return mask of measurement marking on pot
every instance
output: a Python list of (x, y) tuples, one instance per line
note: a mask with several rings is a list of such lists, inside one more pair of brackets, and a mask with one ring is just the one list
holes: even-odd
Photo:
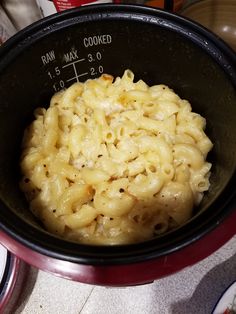
[[(80, 77), (87, 75), (88, 75), (88, 72), (87, 72), (77, 75), (74, 77), (67, 80), (65, 81), (68, 82), (76, 79), (78, 83), (79, 80), (79, 76)], [(75, 75), (77, 73), (75, 70)]]
[(85, 61), (85, 58), (81, 59), (65, 64), (67, 65), (62, 66), (62, 68), (64, 68), (79, 62)]
[(81, 59), (80, 59), (73, 62), (71, 62), (61, 67), (64, 68), (70, 66), (74, 67), (73, 68), (73, 69), (75, 76), (71, 78), (66, 80), (66, 82), (71, 82), (69, 81), (76, 80), (77, 82), (79, 81), (79, 77), (80, 77), (84, 76), (88, 74), (88, 72), (83, 73), (79, 74), (78, 74), (76, 66), (76, 63), (80, 62), (85, 61), (85, 58)]
[(55, 60), (56, 59), (55, 55), (55, 51), (53, 50), (50, 51), (41, 56), (41, 58), (43, 65), (45, 65)]

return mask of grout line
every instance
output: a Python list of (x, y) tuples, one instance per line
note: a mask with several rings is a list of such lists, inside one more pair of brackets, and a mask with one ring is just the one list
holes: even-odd
[(81, 313), (85, 306), (93, 291), (95, 287), (93, 287), (87, 297), (85, 301), (82, 306), (82, 307), (79, 312), (78, 314), (82, 314)]

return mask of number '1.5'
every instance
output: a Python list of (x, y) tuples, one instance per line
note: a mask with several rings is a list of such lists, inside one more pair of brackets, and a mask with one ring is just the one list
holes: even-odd
[(52, 79), (53, 79), (61, 74), (61, 72), (59, 68), (60, 67), (56, 67), (52, 70), (47, 72), (47, 73), (51, 80)]

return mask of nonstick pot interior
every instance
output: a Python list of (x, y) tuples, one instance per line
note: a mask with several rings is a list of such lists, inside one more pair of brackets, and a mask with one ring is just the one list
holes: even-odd
[[(0, 227), (9, 235), (33, 250), (55, 258), (85, 264), (116, 264), (136, 262), (161, 256), (180, 249), (196, 240), (220, 223), (234, 208), (236, 149), (236, 125), (235, 121), (236, 111), (236, 75), (234, 66), (235, 56), (226, 45), (206, 30), (195, 24), (182, 18), (160, 10), (136, 6), (114, 5), (100, 5), (77, 9), (47, 18), (22, 31), (6, 43), (0, 54)], [(194, 111), (199, 113), (207, 119), (207, 133), (215, 145), (207, 160), (213, 163), (210, 189), (194, 216), (186, 225), (161, 237), (138, 244), (109, 247), (80, 245), (60, 239), (46, 232), (29, 212), (28, 205), (19, 189), (19, 166), (20, 146), (24, 129), (33, 117), (33, 110), (37, 107), (48, 106), (50, 97), (57, 91), (68, 86), (77, 80), (83, 81), (89, 78), (95, 78), (103, 72), (114, 76), (121, 75), (127, 67), (133, 71), (137, 80), (141, 78), (149, 84), (167, 84), (182, 98), (188, 99), (191, 103)]]

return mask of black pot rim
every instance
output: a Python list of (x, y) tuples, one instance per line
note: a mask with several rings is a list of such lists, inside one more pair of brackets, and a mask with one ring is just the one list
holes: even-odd
[[(118, 264), (124, 264), (133, 263), (160, 257), (181, 249), (199, 239), (219, 225), (234, 209), (234, 204), (236, 204), (235, 193), (236, 174), (234, 173), (227, 186), (220, 197), (205, 211), (177, 230), (152, 240), (137, 244), (117, 246), (92, 246), (77, 244), (60, 239), (40, 230), (20, 219), (14, 224), (16, 218), (14, 212), (9, 212), (8, 217), (0, 213), (1, 220), (0, 225), (3, 231), (22, 244), (37, 252), (47, 256), (76, 263), (95, 265)], [(57, 14), (50, 16), (39, 21), (24, 29), (7, 41), (0, 49), (0, 58), (7, 60), (10, 52), (14, 51), (14, 47), (24, 49), (25, 39), (28, 38), (28, 43), (32, 43), (35, 39), (35, 34), (40, 33), (44, 29), (44, 36), (47, 32), (52, 32), (71, 23), (83, 22), (98, 19), (128, 19), (140, 21), (140, 23), (155, 23), (170, 28), (188, 38), (214, 58), (221, 66), (225, 71), (234, 86), (236, 87), (236, 72), (235, 68), (236, 60), (236, 56), (232, 49), (215, 35), (200, 25), (178, 15), (158, 9), (136, 5), (126, 5), (102, 4), (73, 9)], [(5, 205), (0, 200), (0, 207), (7, 210)], [(168, 241), (169, 245), (161, 245), (162, 241)], [(48, 27), (53, 24), (57, 24), (55, 28)], [(210, 209), (214, 214), (209, 215)], [(184, 238), (181, 234), (185, 234)], [(205, 219), (204, 223), (201, 221)]]

